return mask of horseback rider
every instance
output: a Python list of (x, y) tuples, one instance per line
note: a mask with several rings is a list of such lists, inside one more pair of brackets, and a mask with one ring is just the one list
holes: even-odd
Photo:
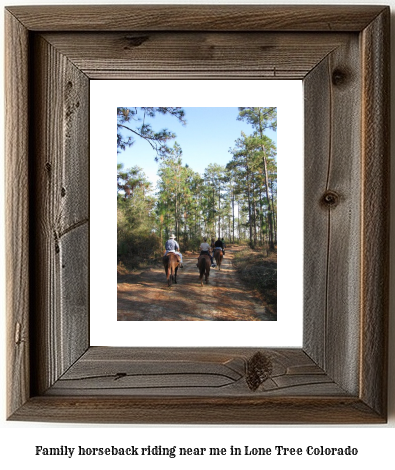
[(211, 267), (215, 267), (216, 266), (214, 263), (213, 258), (210, 253), (210, 246), (207, 242), (207, 238), (205, 236), (199, 248), (200, 250), (200, 255), (207, 255), (210, 257), (211, 263)]
[(221, 240), (219, 236), (218, 239), (215, 243), (214, 246), (215, 246), (214, 250), (221, 249), (223, 253), (224, 256), (224, 244), (222, 240)]
[(176, 241), (176, 238), (172, 233), (169, 238), (169, 240), (167, 240), (165, 244), (165, 248), (166, 252), (165, 251), (165, 256), (169, 253), (174, 253), (180, 257), (180, 268), (183, 268), (183, 263), (182, 256), (179, 245)]
[(221, 240), (223, 244), (223, 256), (225, 256), (225, 251), (226, 245), (223, 237)]

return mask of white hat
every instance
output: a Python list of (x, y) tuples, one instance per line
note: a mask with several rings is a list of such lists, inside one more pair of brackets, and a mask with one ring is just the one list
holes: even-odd
[(176, 238), (172, 233), (169, 238), (171, 239), (175, 239)]

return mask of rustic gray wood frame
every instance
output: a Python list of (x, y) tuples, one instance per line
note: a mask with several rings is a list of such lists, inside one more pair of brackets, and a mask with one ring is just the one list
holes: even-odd
[[(6, 167), (7, 265), (7, 415), (9, 420), (116, 423), (385, 423), (387, 416), (387, 379), (389, 142), (389, 7), (371, 6), (39, 6), (6, 8)], [(305, 102), (305, 203), (304, 336), (302, 349), (235, 348), (127, 348), (89, 347), (89, 81), (120, 78), (217, 79), (304, 79)]]

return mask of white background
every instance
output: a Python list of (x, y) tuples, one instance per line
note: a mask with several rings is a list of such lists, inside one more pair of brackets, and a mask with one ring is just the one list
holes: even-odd
[[(123, 468), (145, 468), (155, 465), (165, 468), (186, 468), (195, 469), (221, 467), (231, 469), (246, 465), (261, 468), (268, 464), (284, 468), (291, 466), (294, 468), (313, 469), (353, 468), (354, 466), (392, 468), (394, 464), (393, 445), (395, 441), (394, 378), (394, 291), (392, 287), (390, 309), (390, 397), (390, 419), (388, 425), (376, 426), (214, 426), (144, 426), (54, 425), (42, 423), (14, 423), (5, 421), (4, 371), (5, 367), (5, 342), (2, 341), (0, 369), (1, 379), (0, 454), (0, 464), (4, 468), (9, 468), (52, 469), (84, 468), (89, 465), (99, 469), (106, 468), (113, 463), (120, 463)], [(87, 447), (120, 446), (143, 446), (150, 445), (198, 447), (222, 447), (239, 446), (272, 447), (279, 445), (290, 447), (324, 446), (337, 447), (350, 445), (359, 449), (358, 457), (265, 457), (178, 457), (172, 460), (168, 457), (132, 458), (103, 457), (99, 458), (35, 457), (35, 445), (51, 447), (65, 445), (73, 447), (80, 445)], [(287, 2), (270, 0), (270, 4), (298, 3), (307, 4), (323, 3), (338, 4), (384, 4), (380, 1), (360, 2), (343, 2), (339, 1), (323, 2), (304, 0), (300, 2)], [(98, 0), (79, 2), (61, 2), (52, 0), (48, 2), (36, 1), (35, 4), (58, 4), (62, 3), (95, 4), (109, 3)], [(1, 269), (0, 274), (1, 288), (4, 289), (4, 245), (2, 242), (0, 255)], [(1, 332), (4, 326), (4, 296), (0, 296), (2, 319)], [(395, 267), (394, 246), (392, 240), (391, 273)], [(15, 0), (9, 3), (22, 5), (29, 2)], [(3, 208), (3, 192), (0, 191), (0, 208)], [(385, 2), (395, 9), (395, 0)], [(3, 222), (0, 226), (0, 235), (3, 242)], [(149, 3), (176, 3), (168, 0)], [(392, 213), (395, 209), (394, 198), (392, 194)], [(3, 54), (3, 44), (0, 44), (0, 54)], [(244, 3), (242, 2), (217, 2), (210, 3)], [(118, 0), (116, 3), (131, 3)], [(1, 138), (3, 139), (3, 128), (1, 128)], [(392, 187), (395, 179), (392, 174)], [(257, 1), (250, 4), (265, 3)], [(3, 212), (1, 221), (5, 221)]]
[[(151, 81), (133, 81), (133, 89), (139, 89), (138, 97), (132, 95), (129, 81), (91, 81), (91, 181), (100, 181), (100, 192), (95, 187), (91, 188), (90, 232), (91, 236), (91, 345), (124, 346), (233, 346), (300, 347), (302, 343), (303, 301), (302, 271), (303, 261), (303, 216), (302, 205), (293, 202), (303, 200), (303, 104), (302, 81), (196, 81), (166, 81), (166, 98), (161, 97), (163, 88), (158, 80), (153, 87)], [(159, 106), (206, 107), (241, 106), (249, 103), (259, 106), (276, 106), (278, 113), (278, 261), (278, 321), (274, 322), (155, 322), (116, 322), (116, 208), (115, 175), (116, 150), (114, 137), (116, 132), (115, 106)], [(179, 284), (177, 295), (187, 295)], [(291, 201), (287, 195), (291, 187), (293, 195)]]

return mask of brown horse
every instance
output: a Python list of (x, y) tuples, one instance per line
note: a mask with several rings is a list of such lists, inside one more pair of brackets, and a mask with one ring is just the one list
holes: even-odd
[(164, 266), (167, 279), (168, 286), (170, 287), (173, 281), (176, 285), (177, 283), (177, 274), (178, 268), (180, 264), (180, 259), (177, 254), (170, 252), (172, 253), (169, 253), (163, 257), (163, 264)]
[(211, 261), (209, 256), (207, 255), (200, 255), (198, 259), (198, 263), (197, 263), (199, 270), (200, 275), (199, 276), (201, 286), (203, 286), (203, 274), (205, 277), (205, 281), (207, 285), (210, 271)]
[(216, 261), (217, 267), (218, 265), (218, 270), (220, 270), (220, 268), (223, 258), (223, 253), (221, 249), (215, 249), (214, 252), (214, 257)]

